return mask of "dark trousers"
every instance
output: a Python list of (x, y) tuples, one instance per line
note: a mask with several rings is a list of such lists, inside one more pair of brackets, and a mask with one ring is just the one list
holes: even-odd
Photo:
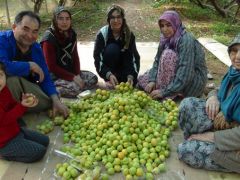
[(7, 143), (4, 147), (0, 148), (0, 157), (6, 160), (12, 161), (16, 161), (28, 163), (34, 162), (40, 160), (45, 154), (47, 150), (47, 148), (49, 144), (49, 137), (40, 133), (25, 128), (21, 128), (21, 130), (19, 134), (14, 138)]

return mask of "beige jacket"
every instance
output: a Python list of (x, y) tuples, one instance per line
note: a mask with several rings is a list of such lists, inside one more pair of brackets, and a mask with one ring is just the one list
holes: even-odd
[(216, 163), (229, 170), (231, 170), (235, 172), (240, 173), (240, 126), (234, 128), (218, 131), (217, 131), (214, 133), (216, 149), (215, 150), (211, 155), (211, 157)]

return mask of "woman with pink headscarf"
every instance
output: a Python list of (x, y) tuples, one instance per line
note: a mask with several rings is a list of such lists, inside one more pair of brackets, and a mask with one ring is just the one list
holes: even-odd
[(152, 68), (143, 75), (139, 76), (138, 83), (139, 87), (145, 91), (150, 94), (153, 99), (157, 99), (176, 98), (177, 96), (184, 97), (193, 96), (197, 97), (202, 95), (204, 89), (207, 81), (207, 69), (205, 61), (205, 55), (203, 50), (201, 46), (197, 40), (189, 33), (185, 29), (181, 22), (179, 14), (174, 11), (170, 10), (164, 12), (160, 17), (158, 22), (161, 32), (160, 37), (160, 41), (157, 53)]

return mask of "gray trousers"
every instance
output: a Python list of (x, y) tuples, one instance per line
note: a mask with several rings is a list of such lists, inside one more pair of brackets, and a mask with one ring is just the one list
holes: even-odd
[(52, 102), (51, 98), (46, 95), (41, 89), (40, 86), (34, 83), (30, 82), (24, 78), (20, 77), (13, 76), (7, 78), (7, 85), (11, 92), (14, 98), (19, 102), (21, 102), (22, 93), (31, 93), (35, 95), (38, 98), (39, 102), (37, 106), (30, 108), (28, 108), (28, 112), (40, 112), (45, 111), (50, 108), (52, 107)]

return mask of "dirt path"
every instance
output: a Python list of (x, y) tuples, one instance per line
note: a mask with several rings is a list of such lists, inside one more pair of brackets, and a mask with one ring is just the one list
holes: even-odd
[(151, 3), (146, 3), (145, 1), (141, 0), (128, 0), (126, 1), (120, 1), (118, 4), (122, 6), (125, 9), (127, 22), (131, 29), (137, 37), (137, 41), (143, 41), (147, 42), (152, 41), (158, 41), (159, 37), (159, 28), (157, 22), (160, 12), (160, 11), (151, 7)]

